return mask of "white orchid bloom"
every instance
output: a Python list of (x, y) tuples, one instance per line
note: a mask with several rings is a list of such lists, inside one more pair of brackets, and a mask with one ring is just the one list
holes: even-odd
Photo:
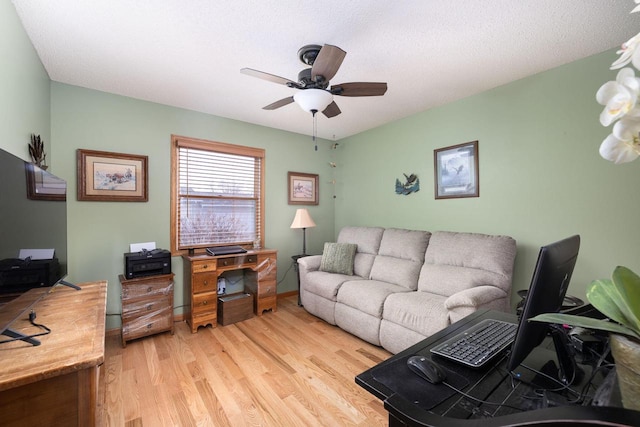
[(630, 39), (626, 42), (622, 44), (621, 49), (616, 52), (617, 54), (622, 55), (611, 65), (610, 69), (612, 70), (621, 68), (629, 64), (636, 55), (636, 52), (640, 52), (640, 49), (637, 49), (637, 47), (640, 43), (640, 33)]
[(640, 109), (635, 109), (640, 91), (640, 80), (636, 78), (633, 69), (627, 67), (619, 71), (615, 81), (610, 81), (601, 86), (596, 95), (596, 101), (605, 107), (600, 116), (600, 121), (603, 126), (608, 126), (616, 120), (621, 118), (628, 114), (635, 116), (640, 116)]
[(615, 124), (612, 133), (602, 143), (599, 150), (600, 155), (605, 159), (613, 162), (616, 164), (631, 162), (640, 156), (640, 120), (636, 118), (624, 118)]

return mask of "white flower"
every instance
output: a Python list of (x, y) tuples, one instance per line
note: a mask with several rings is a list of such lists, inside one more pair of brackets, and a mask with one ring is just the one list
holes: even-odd
[(633, 69), (627, 67), (619, 71), (615, 81), (610, 81), (601, 86), (596, 95), (596, 101), (605, 107), (600, 116), (600, 121), (603, 126), (608, 126), (616, 120), (621, 118), (628, 114), (635, 116), (640, 116), (640, 110), (635, 109), (640, 89), (640, 80), (636, 78)]
[(612, 132), (602, 143), (599, 150), (600, 155), (605, 159), (618, 164), (630, 162), (636, 159), (640, 154), (640, 119), (636, 118), (624, 118), (615, 124)]
[[(610, 67), (612, 70), (621, 68), (628, 64), (640, 54), (640, 50), (636, 49), (640, 41), (640, 33), (630, 39), (625, 43), (622, 44), (621, 49), (616, 52), (616, 53), (621, 55)], [(638, 6), (638, 7), (640, 11), (640, 6)], [(633, 65), (636, 65), (635, 61)]]

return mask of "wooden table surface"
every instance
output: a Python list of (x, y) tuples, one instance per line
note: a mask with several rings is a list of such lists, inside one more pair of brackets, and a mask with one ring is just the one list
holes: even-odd
[[(57, 285), (32, 307), (36, 313), (35, 322), (51, 328), (51, 333), (37, 338), (42, 345), (36, 346), (20, 341), (0, 344), (0, 391), (6, 390), (79, 370), (98, 366), (103, 363), (104, 355), (106, 299), (107, 281), (80, 283), (81, 291), (65, 286)], [(39, 333), (40, 329), (30, 324), (28, 311), (9, 327), (14, 330), (27, 335)], [(0, 340), (8, 337), (2, 336)]]

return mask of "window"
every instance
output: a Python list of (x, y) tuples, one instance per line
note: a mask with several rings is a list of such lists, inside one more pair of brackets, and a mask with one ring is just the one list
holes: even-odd
[(263, 212), (264, 150), (260, 149), (183, 137), (173, 135), (172, 140), (171, 208), (171, 250), (173, 254), (184, 253), (187, 249), (224, 245), (252, 245), (256, 242), (263, 243), (264, 217)]

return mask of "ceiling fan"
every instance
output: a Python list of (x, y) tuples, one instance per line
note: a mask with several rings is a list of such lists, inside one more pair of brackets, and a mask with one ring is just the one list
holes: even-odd
[(249, 68), (242, 68), (239, 72), (248, 75), (301, 90), (294, 95), (277, 101), (264, 107), (265, 110), (274, 110), (294, 102), (298, 103), (303, 110), (310, 112), (314, 115), (320, 111), (329, 118), (339, 115), (341, 111), (333, 99), (333, 95), (354, 97), (369, 96), (383, 96), (387, 90), (387, 83), (369, 82), (355, 82), (330, 85), (330, 81), (336, 74), (344, 59), (346, 52), (338, 47), (326, 44), (323, 46), (313, 44), (304, 46), (298, 50), (299, 60), (312, 68), (305, 68), (299, 73), (297, 82), (278, 76)]

